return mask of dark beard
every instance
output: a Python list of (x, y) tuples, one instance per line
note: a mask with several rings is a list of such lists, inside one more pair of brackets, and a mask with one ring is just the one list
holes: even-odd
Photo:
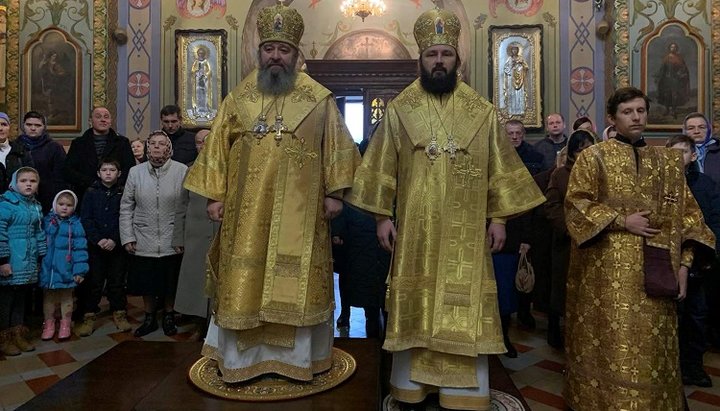
[(277, 95), (281, 95), (286, 94), (292, 90), (297, 76), (297, 72), (293, 70), (289, 71), (284, 70), (278, 73), (272, 73), (268, 67), (264, 68), (259, 68), (257, 76), (257, 89), (264, 94)]
[(420, 80), (422, 88), (433, 95), (440, 95), (453, 92), (457, 84), (457, 65), (445, 75), (436, 78), (432, 76), (432, 73), (426, 70), (421, 63), (420, 69), (421, 73)]

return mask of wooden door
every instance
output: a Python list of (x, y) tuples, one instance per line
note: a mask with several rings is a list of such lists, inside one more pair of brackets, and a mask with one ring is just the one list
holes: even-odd
[(417, 78), (417, 60), (306, 60), (308, 74), (333, 92), (336, 96), (359, 95), (363, 96), (364, 110), (364, 137), (367, 138), (369, 133), (383, 116), (388, 102)]

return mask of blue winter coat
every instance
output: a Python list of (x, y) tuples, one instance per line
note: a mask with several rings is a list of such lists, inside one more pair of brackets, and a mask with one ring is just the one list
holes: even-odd
[(42, 215), (40, 203), (34, 199), (23, 196), (14, 191), (10, 190), (0, 195), (0, 264), (11, 263), (12, 274), (8, 277), (0, 276), (0, 286), (7, 285), (18, 285), (35, 284), (38, 280), (38, 258), (46, 254), (46, 245), (45, 234), (42, 229), (41, 224)]
[(85, 233), (79, 217), (75, 215), (65, 218), (60, 218), (53, 210), (43, 220), (43, 225), (47, 240), (47, 254), (43, 260), (40, 275), (40, 287), (46, 289), (73, 288), (77, 285), (73, 279), (76, 275), (82, 277), (89, 271), (87, 245)]

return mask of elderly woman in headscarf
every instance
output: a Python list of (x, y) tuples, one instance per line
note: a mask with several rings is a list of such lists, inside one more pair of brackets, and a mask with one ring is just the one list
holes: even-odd
[(132, 257), (128, 277), (128, 294), (143, 296), (145, 319), (141, 326), (135, 330), (134, 335), (139, 338), (158, 329), (156, 313), (159, 304), (164, 304), (164, 313), (162, 323), (164, 333), (169, 336), (177, 333), (174, 316), (174, 301), (179, 270), (182, 259), (182, 249), (172, 247), (173, 227), (177, 205), (183, 197), (183, 189), (182, 184), (188, 167), (171, 159), (173, 153), (171, 140), (165, 132), (158, 130), (151, 133), (146, 143), (147, 162), (136, 165), (130, 169), (120, 206), (120, 236), (122, 245)]
[(0, 112), (0, 193), (6, 192), (12, 176), (15, 171), (24, 166), (33, 167), (33, 161), (29, 151), (25, 150), (24, 146), (20, 142), (10, 141), (10, 120), (8, 115), (4, 112)]

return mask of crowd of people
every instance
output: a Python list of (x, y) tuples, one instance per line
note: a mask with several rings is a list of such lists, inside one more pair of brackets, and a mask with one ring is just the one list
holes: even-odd
[[(546, 116), (546, 137), (532, 145), (525, 140), (525, 125), (514, 119), (500, 125), (495, 107), (458, 77), (460, 21), (452, 12), (437, 8), (420, 14), (413, 31), (420, 53), (420, 77), (391, 101), (373, 136), (356, 148), (330, 91), (296, 68), (304, 23), (298, 11), (279, 3), (258, 13), (259, 65), (220, 105), (212, 132), (184, 130), (179, 108), (168, 105), (161, 110), (162, 130), (153, 131), (146, 141), (131, 141), (112, 130), (110, 111), (98, 106), (91, 114), (92, 127), (72, 142), (68, 153), (47, 135), (44, 115), (31, 111), (23, 117), (21, 137), (9, 141), (10, 118), (0, 112), (0, 348), (5, 356), (34, 349), (23, 324), (29, 289), (42, 288), (44, 321), (41, 338), (69, 338), (74, 308), (78, 335), (92, 334), (102, 295), (106, 293), (117, 329), (131, 331), (126, 315), (127, 294), (143, 296), (145, 319), (133, 334), (140, 337), (161, 328), (167, 336), (177, 333), (175, 310), (197, 317), (197, 337), (204, 337), (203, 354), (217, 362), (221, 381), (238, 384), (269, 373), (304, 382), (331, 368), (333, 336), (333, 269), (340, 274), (341, 314), (335, 325), (347, 328), (350, 305), (364, 308), (367, 335), (381, 339), (392, 355), (391, 393), (403, 409), (421, 409), (428, 393), (436, 391), (442, 408), (483, 410), (489, 406), (488, 354), (519, 355), (507, 334), (513, 313), (522, 327), (535, 328), (534, 310), (548, 313), (548, 344), (567, 353), (565, 400), (574, 410), (623, 409), (683, 409), (682, 384), (711, 385), (701, 361), (708, 344), (720, 343), (720, 301), (711, 297), (718, 289), (715, 235), (720, 234), (720, 146), (706, 117), (696, 112), (685, 117), (683, 133), (668, 139), (667, 147), (649, 146), (643, 137), (651, 102), (641, 90), (629, 87), (616, 90), (607, 101), (607, 127), (598, 139), (595, 126), (587, 116), (574, 120), (569, 138), (564, 117), (557, 112)], [(519, 292), (515, 278), (521, 255), (529, 255), (537, 273), (534, 292)]]
[[(6, 113), (0, 113), (0, 256), (0, 352), (7, 357), (34, 350), (26, 324), (26, 309), (33, 306), (31, 299), (36, 289), (42, 290), (43, 323), (41, 339), (68, 339), (74, 330), (79, 337), (92, 335), (102, 295), (107, 297), (115, 326), (124, 333), (132, 330), (126, 314), (128, 294), (143, 296), (146, 319), (133, 333), (140, 337), (158, 329), (156, 314), (159, 306), (163, 308), (162, 326), (166, 336), (177, 333), (175, 322), (177, 311), (196, 319), (196, 339), (204, 333), (208, 306), (199, 284), (204, 278), (204, 269), (180, 267), (184, 259), (189, 265), (202, 260), (215, 229), (206, 215), (195, 211), (198, 207), (181, 185), (187, 170), (201, 149), (209, 131), (189, 132), (182, 127), (179, 107), (170, 104), (161, 110), (162, 130), (153, 131), (147, 140), (130, 141), (111, 128), (112, 119), (108, 108), (96, 107), (91, 114), (91, 127), (73, 141), (67, 151), (46, 132), (46, 120), (42, 113), (31, 111), (23, 116), (20, 136), (12, 142), (9, 138), (11, 121)], [(176, 311), (176, 289), (180, 291)]]

